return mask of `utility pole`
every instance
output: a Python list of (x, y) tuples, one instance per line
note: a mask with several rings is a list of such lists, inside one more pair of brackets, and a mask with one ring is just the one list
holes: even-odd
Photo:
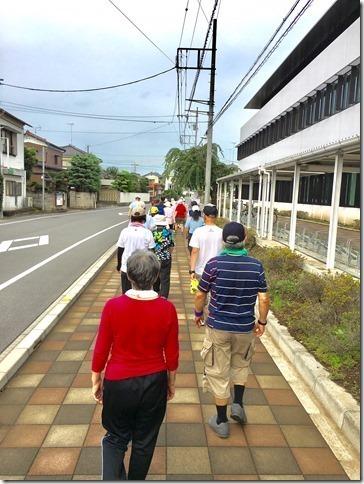
[(70, 143), (72, 146), (73, 136), (73, 127), (74, 123), (72, 122), (66, 124), (70, 125)]
[(89, 151), (90, 149), (90, 145), (86, 145), (87, 151), (87, 153), (91, 152)]
[(211, 60), (210, 83), (209, 110), (208, 119), (207, 142), (206, 169), (205, 170), (205, 191), (204, 202), (205, 204), (210, 203), (211, 195), (210, 196), (211, 180), (211, 172), (212, 150), (213, 121), (214, 109), (215, 78), (216, 62), (216, 46), (217, 24), (217, 20), (213, 19), (212, 46)]
[(198, 106), (196, 109), (196, 117), (195, 134), (195, 147), (197, 146), (198, 130)]
[(45, 211), (45, 146), (42, 146), (42, 211)]

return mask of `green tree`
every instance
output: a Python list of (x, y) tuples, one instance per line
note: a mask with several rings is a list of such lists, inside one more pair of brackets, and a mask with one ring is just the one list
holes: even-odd
[[(205, 183), (205, 170), (207, 150), (207, 145), (194, 147), (184, 150), (177, 148), (170, 149), (165, 158), (165, 166), (164, 177), (172, 177), (173, 185), (183, 189), (203, 191)], [(212, 151), (211, 179), (212, 195), (213, 199), (216, 191), (216, 179), (233, 173), (233, 168), (226, 165), (220, 161), (219, 156), (222, 152), (218, 144), (212, 144)]]
[(33, 168), (38, 162), (36, 155), (36, 150), (33, 148), (24, 147), (24, 168), (26, 172), (26, 178), (27, 182), (29, 182), (32, 172)]
[(119, 169), (116, 167), (110, 166), (112, 167), (107, 167), (107, 168), (102, 170), (102, 178), (109, 179), (115, 179), (117, 176), (119, 172)]
[(148, 192), (149, 180), (146, 178), (142, 176), (140, 177), (139, 178), (139, 189), (141, 193), (146, 193)]
[(93, 192), (97, 192), (100, 188), (101, 184), (100, 180), (101, 176), (101, 170), (100, 163), (102, 162), (99, 158), (92, 154), (73, 155), (71, 162), (71, 166), (69, 170), (69, 185), (75, 187), (76, 191)]
[(67, 170), (66, 170), (53, 174), (49, 174), (52, 179), (51, 183), (52, 187), (52, 191), (62, 191), (66, 192), (68, 191), (69, 183), (69, 174)]
[(121, 192), (130, 192), (131, 183), (130, 174), (129, 172), (125, 170), (120, 170), (122, 171), (119, 171), (116, 177), (113, 181), (111, 187), (112, 185), (112, 188), (117, 190)]

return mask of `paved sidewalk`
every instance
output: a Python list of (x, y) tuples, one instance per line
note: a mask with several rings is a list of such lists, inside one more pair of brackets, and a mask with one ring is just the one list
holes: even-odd
[[(201, 382), (203, 367), (199, 352), (203, 338), (203, 329), (196, 328), (191, 318), (193, 311), (193, 297), (189, 293), (189, 279), (186, 252), (182, 235), (177, 235), (177, 252), (174, 257), (170, 298), (177, 308), (180, 328), (180, 364), (176, 384), (176, 397), (169, 403), (165, 421), (162, 425), (148, 479), (166, 480), (327, 480), (348, 479), (347, 475), (260, 341), (258, 342), (244, 398), (249, 423), (242, 428), (238, 423), (231, 422), (231, 437), (225, 440), (217, 438), (205, 422), (215, 411), (211, 395), (202, 393)], [(90, 361), (101, 309), (107, 299), (119, 294), (120, 288), (119, 274), (115, 271), (115, 261), (111, 261), (85, 291), (0, 394), (0, 479), (65, 480), (83, 480), (100, 479), (100, 440), (104, 433), (100, 423), (101, 406), (95, 404), (90, 392)]]

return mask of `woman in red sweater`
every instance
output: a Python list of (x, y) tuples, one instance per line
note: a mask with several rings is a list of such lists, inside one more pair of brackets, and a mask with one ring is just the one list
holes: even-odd
[[(145, 480), (152, 459), (159, 430), (165, 414), (167, 401), (173, 398), (175, 391), (175, 377), (179, 355), (177, 314), (173, 304), (153, 291), (152, 287), (159, 274), (160, 264), (155, 254), (149, 251), (135, 251), (129, 258), (127, 264), (127, 275), (133, 287), (123, 295), (108, 301), (103, 310), (92, 361), (92, 390), (95, 400), (103, 404), (102, 423), (107, 432), (102, 442), (102, 480)], [(133, 441), (127, 478), (123, 460), (129, 441)], [(100, 373), (106, 368), (103, 381)]]

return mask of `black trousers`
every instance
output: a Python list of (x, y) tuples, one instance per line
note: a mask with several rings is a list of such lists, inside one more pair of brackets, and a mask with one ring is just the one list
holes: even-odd
[(168, 298), (170, 289), (170, 276), (171, 272), (172, 260), (171, 259), (167, 260), (161, 260), (161, 267), (160, 272), (158, 278), (154, 284), (153, 288), (159, 295), (163, 297)]
[[(107, 430), (102, 442), (102, 480), (144, 480), (148, 472), (153, 455), (160, 427), (166, 411), (167, 393), (167, 372), (163, 371), (149, 375), (121, 380), (104, 380), (102, 422), (103, 427)], [(124, 457), (129, 441), (132, 442), (129, 468), (127, 476), (124, 464)]]
[(127, 275), (125, 272), (121, 271), (121, 281), (122, 293), (125, 294), (126, 292), (127, 291), (132, 288), (131, 283), (127, 277)]

